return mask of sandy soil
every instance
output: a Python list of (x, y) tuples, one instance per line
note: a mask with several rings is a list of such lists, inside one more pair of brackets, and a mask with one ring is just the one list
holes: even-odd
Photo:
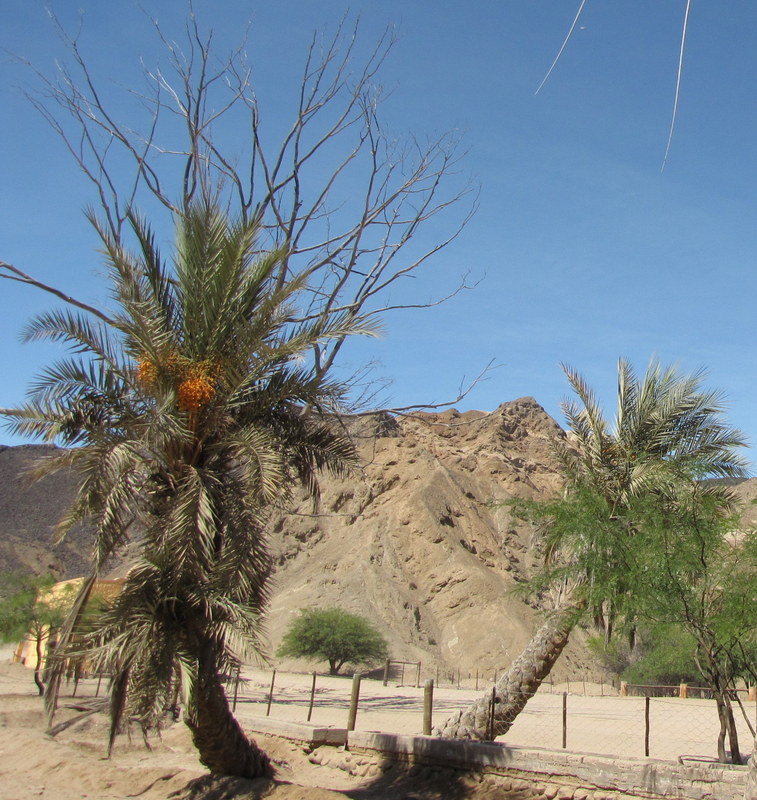
[[(0, 800), (78, 800), (84, 798), (115, 800), (138, 797), (147, 800), (224, 800), (234, 798), (270, 798), (274, 800), (331, 800), (348, 797), (357, 800), (458, 800), (537, 800), (545, 795), (519, 784), (508, 787), (502, 780), (477, 776), (463, 777), (454, 771), (428, 768), (379, 767), (332, 747), (311, 752), (274, 738), (251, 734), (272, 759), (276, 769), (276, 781), (250, 781), (210, 778), (198, 761), (185, 726), (178, 722), (150, 741), (149, 750), (138, 733), (119, 737), (112, 759), (103, 758), (107, 719), (100, 713), (85, 718), (77, 708), (94, 699), (96, 681), (85, 681), (77, 689), (77, 697), (65, 696), (55, 723), (76, 719), (77, 723), (53, 736), (48, 735), (42, 707), (29, 671), (0, 657)], [(643, 716), (643, 698), (569, 696), (568, 749), (619, 756), (639, 756), (644, 730), (635, 730)], [(674, 760), (687, 752), (703, 758), (713, 750), (715, 721), (711, 702), (669, 699), (653, 705), (653, 756)], [(363, 684), (356, 728), (413, 734), (421, 732), (423, 688), (388, 686), (374, 680)], [(562, 693), (545, 693), (535, 697), (506, 738), (509, 745), (560, 748)], [(282, 673), (276, 676), (270, 717), (305, 722), (310, 700), (311, 676)], [(346, 726), (351, 679), (318, 676), (311, 722), (320, 725)], [(265, 716), (272, 673), (249, 669), (240, 685), (236, 714), (245, 729), (255, 730), (255, 717)], [(479, 694), (473, 689), (437, 688), (434, 698), (435, 722)]]
[[(507, 790), (493, 780), (463, 779), (451, 771), (393, 767), (384, 771), (371, 769), (366, 777), (350, 774), (349, 755), (330, 748), (331, 754), (307, 753), (297, 746), (272, 738), (255, 736), (276, 766), (276, 780), (217, 779), (207, 775), (196, 758), (185, 726), (181, 723), (172, 726), (146, 748), (139, 735), (120, 737), (111, 760), (104, 759), (106, 719), (97, 713), (53, 736), (47, 735), (41, 700), (36, 696), (30, 673), (24, 667), (0, 662), (0, 799), (5, 800), (79, 800), (85, 798), (120, 800), (137, 797), (143, 800), (230, 800), (265, 799), (278, 800), (334, 800), (347, 797), (357, 800), (440, 800), (444, 798), (473, 798), (477, 800), (533, 800), (541, 795), (527, 789)], [(79, 698), (64, 697), (56, 723), (83, 716), (71, 707), (83, 702), (87, 687), (80, 687)]]

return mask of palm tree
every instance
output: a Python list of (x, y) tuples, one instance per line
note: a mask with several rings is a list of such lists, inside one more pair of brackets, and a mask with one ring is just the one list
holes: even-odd
[[(342, 388), (306, 366), (307, 352), (327, 340), (370, 329), (346, 316), (297, 323), (293, 319), (302, 279), (277, 284), (276, 271), (285, 252), (261, 254), (255, 250), (256, 224), (231, 220), (210, 201), (187, 208), (177, 222), (178, 236), (172, 264), (163, 260), (149, 226), (134, 213), (129, 218), (138, 248), (131, 254), (93, 219), (102, 240), (116, 312), (97, 312), (95, 322), (77, 310), (48, 312), (31, 322), (26, 339), (48, 338), (69, 344), (75, 355), (49, 367), (34, 386), (24, 407), (4, 411), (14, 431), (69, 445), (39, 467), (41, 473), (69, 465), (81, 476), (78, 495), (59, 526), (62, 534), (77, 521), (90, 520), (94, 527), (94, 574), (100, 574), (131, 539), (139, 552), (117, 600), (88, 636), (89, 656), (111, 676), (109, 750), (123, 719), (133, 715), (146, 727), (156, 726), (179, 690), (186, 703), (185, 719), (204, 765), (214, 772), (252, 777), (270, 774), (269, 760), (244, 734), (228, 708), (222, 681), (238, 669), (242, 660), (260, 654), (261, 617), (266, 601), (270, 566), (265, 533), (268, 510), (285, 503), (295, 485), (303, 483), (316, 498), (318, 470), (347, 471), (357, 463), (353, 444), (332, 413), (342, 408)], [(76, 610), (84, 607), (89, 581), (84, 588), (67, 631), (75, 627)], [(69, 655), (71, 638), (63, 635), (58, 655)], [(54, 708), (58, 684), (53, 680), (48, 700)]]
[(697, 480), (712, 477), (746, 477), (746, 462), (735, 452), (745, 444), (740, 432), (727, 426), (722, 419), (723, 402), (719, 394), (702, 388), (703, 373), (682, 374), (653, 360), (640, 380), (627, 360), (618, 361), (617, 413), (613, 424), (607, 423), (594, 393), (575, 370), (562, 366), (578, 401), (562, 403), (570, 436), (555, 447), (566, 474), (566, 500), (542, 505), (540, 517), (566, 514), (566, 523), (548, 530), (547, 553), (559, 566), (546, 572), (557, 592), (556, 606), (524, 651), (498, 681), (493, 699), (490, 693), (452, 716), (436, 732), (447, 738), (483, 739), (504, 734), (551, 670), (563, 650), (576, 623), (588, 612), (609, 631), (617, 611), (615, 605), (630, 588), (623, 583), (623, 574), (613, 574), (613, 594), (607, 593), (607, 574), (618, 561), (619, 549), (634, 535), (623, 513), (634, 498), (653, 492), (670, 499)]

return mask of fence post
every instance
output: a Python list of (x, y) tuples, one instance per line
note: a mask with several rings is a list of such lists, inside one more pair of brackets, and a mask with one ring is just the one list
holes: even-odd
[(629, 696), (628, 695), (628, 684), (625, 680), (620, 682), (620, 686), (619, 695), (623, 697)]
[(385, 688), (388, 684), (389, 675), (390, 669), (390, 659), (387, 659), (384, 668), (383, 685)]
[(681, 683), (679, 687), (679, 697), (684, 699), (688, 698), (688, 685), (685, 683)]
[(459, 690), (460, 686), (460, 670), (458, 667), (457, 674), (457, 687)]
[(240, 680), (240, 675), (241, 667), (238, 667), (235, 679), (234, 693), (232, 707), (232, 712), (235, 712), (236, 710), (238, 695), (238, 691)]
[(421, 664), (420, 660), (417, 665), (416, 687), (417, 688), (421, 687), (420, 686)]
[(434, 679), (427, 679), (424, 684), (424, 698), (423, 721), (423, 735), (430, 736), (432, 729), (432, 715), (433, 701)]
[(479, 674), (478, 669), (476, 669), (475, 678), (475, 691), (479, 691)]
[(650, 727), (650, 697), (645, 695), (645, 734), (644, 753), (645, 757), (649, 757), (649, 749)]
[(757, 686), (753, 685), (748, 687), (748, 701), (757, 701)]
[(567, 692), (563, 692), (562, 699), (562, 748), (567, 750)]
[(489, 713), (487, 729), (487, 740), (492, 741), (494, 740), (494, 722), (496, 702), (496, 686), (492, 688), (492, 692), (489, 709)]
[(356, 672), (353, 676), (347, 727), (347, 731), (354, 731), (355, 729), (357, 710), (359, 698), (360, 686), (362, 675)]
[(276, 674), (275, 668), (272, 673), (271, 685), (270, 688), (267, 707), (266, 716), (270, 715), (274, 686)]
[(317, 673), (314, 671), (312, 675), (312, 682), (310, 696), (309, 706), (307, 718), (307, 722), (310, 722), (312, 714), (314, 702), (314, 698), (316, 685), (316, 677)]

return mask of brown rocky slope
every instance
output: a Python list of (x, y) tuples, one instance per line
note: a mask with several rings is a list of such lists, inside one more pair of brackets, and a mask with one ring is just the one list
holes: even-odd
[[(561, 483), (549, 442), (565, 433), (531, 397), (505, 403), (492, 413), (468, 412), (419, 413), (409, 417), (372, 416), (352, 421), (365, 463), (362, 474), (347, 480), (323, 479), (319, 513), (305, 500), (273, 527), (273, 543), (278, 565), (268, 624), (271, 642), (277, 644), (296, 609), (307, 606), (338, 605), (369, 618), (387, 635), (393, 657), (465, 673), (501, 669), (518, 655), (540, 622), (539, 613), (514, 592), (532, 572), (534, 555), (529, 532), (514, 524), (502, 501), (512, 497), (533, 498), (556, 490)], [(591, 662), (579, 638), (562, 659), (557, 676), (582, 672)]]
[[(540, 622), (540, 613), (515, 591), (533, 571), (536, 559), (527, 528), (515, 525), (502, 501), (512, 497), (537, 497), (556, 490), (561, 483), (549, 442), (565, 433), (531, 397), (505, 403), (491, 413), (446, 411), (395, 418), (382, 414), (350, 419), (347, 423), (357, 438), (365, 466), (349, 479), (322, 478), (320, 508), (302, 497), (287, 515), (273, 521), (271, 542), (276, 561), (275, 585), (267, 621), (271, 654), (296, 611), (304, 606), (339, 606), (370, 618), (388, 638), (393, 659), (423, 662), (426, 671), (486, 673), (505, 667), (518, 655)], [(77, 531), (67, 545), (50, 548), (50, 530), (74, 489), (71, 476), (59, 472), (32, 488), (16, 476), (43, 450), (37, 446), (0, 448), (0, 555), (4, 569), (21, 567), (38, 572), (54, 570), (59, 577), (73, 577), (84, 572), (89, 548), (86, 532)], [(556, 680), (581, 676), (592, 667), (580, 630), (554, 670)], [(306, 662), (284, 662), (283, 667), (308, 668)]]

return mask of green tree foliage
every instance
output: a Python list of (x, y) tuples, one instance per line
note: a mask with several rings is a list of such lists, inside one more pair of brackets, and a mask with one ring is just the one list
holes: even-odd
[(696, 642), (691, 633), (678, 624), (662, 624), (640, 631), (638, 638), (638, 642), (632, 654), (632, 663), (622, 671), (622, 678), (630, 684), (675, 686), (681, 683), (696, 683), (702, 679), (695, 658)]
[[(95, 570), (99, 574), (138, 529), (138, 556), (115, 603), (101, 615), (90, 639), (98, 669), (111, 674), (111, 744), (122, 720), (133, 715), (146, 727), (156, 726), (179, 685), (187, 708), (186, 719), (203, 762), (212, 771), (251, 777), (269, 772), (268, 759), (247, 739), (229, 711), (221, 680), (259, 652), (259, 622), (267, 597), (270, 566), (265, 533), (266, 514), (273, 506), (285, 503), (295, 485), (303, 483), (315, 496), (319, 469), (345, 474), (357, 461), (352, 443), (333, 415), (342, 408), (342, 387), (302, 363), (301, 355), (324, 341), (371, 329), (349, 314), (294, 324), (291, 317), (304, 283), (300, 277), (281, 282), (278, 270), (283, 253), (261, 254), (256, 245), (257, 223), (230, 219), (212, 203), (198, 202), (184, 209), (177, 223), (177, 244), (170, 260), (163, 259), (148, 225), (135, 214), (129, 214), (136, 250), (130, 253), (99, 226), (116, 310), (91, 318), (75, 311), (53, 311), (36, 318), (27, 329), (27, 339), (50, 339), (68, 344), (75, 354), (44, 371), (23, 407), (6, 411), (14, 431), (73, 446), (54, 453), (39, 472), (70, 465), (81, 483), (73, 505), (61, 523), (61, 531), (86, 518), (95, 530)], [(85, 583), (74, 617), (85, 608), (92, 581)]]
[[(613, 424), (607, 420), (593, 391), (576, 371), (563, 367), (578, 400), (562, 405), (571, 436), (555, 443), (566, 475), (565, 495), (558, 499), (513, 505), (514, 513), (535, 524), (535, 540), (543, 549), (546, 567), (531, 586), (543, 604), (555, 609), (524, 651), (499, 680), (494, 729), (496, 736), (505, 733), (557, 661), (578, 620), (589, 615), (609, 640), (616, 620), (634, 614), (628, 602), (636, 588), (623, 564), (625, 555), (638, 546), (631, 507), (639, 498), (652, 497), (667, 502), (690, 492), (694, 481), (707, 477), (745, 477), (746, 464), (736, 451), (744, 444), (742, 435), (724, 422), (721, 395), (702, 387), (702, 371), (687, 375), (652, 361), (643, 377), (638, 376), (628, 362), (621, 359), (618, 366), (617, 410)], [(439, 730), (446, 737), (483, 739), (490, 730), (487, 697), (482, 697), (466, 710), (456, 713)], [(725, 501), (727, 492), (713, 487), (711, 494)]]
[(675, 683), (696, 678), (713, 691), (721, 724), (717, 747), (721, 761), (728, 760), (724, 740), (728, 737), (733, 760), (739, 761), (739, 748), (730, 695), (736, 679), (757, 673), (757, 533), (737, 531), (738, 519), (731, 514), (727, 495), (693, 482), (679, 484), (674, 496), (668, 483), (663, 491), (649, 491), (610, 508), (604, 495), (582, 480), (563, 498), (519, 505), (522, 513), (545, 528), (545, 546), (551, 551), (559, 547), (563, 558), (548, 566), (532, 585), (538, 592), (554, 585), (572, 584), (574, 601), (586, 608), (602, 609), (611, 600), (617, 636), (637, 638), (637, 628), (646, 633), (646, 654), (623, 673), (630, 682)]
[(623, 561), (630, 582), (636, 587), (630, 599), (636, 617), (646, 622), (679, 626), (693, 641), (692, 656), (698, 672), (706, 686), (710, 688), (716, 701), (721, 727), (718, 738), (718, 754), (721, 761), (728, 761), (724, 740), (729, 740), (732, 762), (741, 763), (731, 692), (737, 679), (757, 674), (757, 531), (738, 531), (738, 520), (724, 512), (722, 499), (695, 486), (688, 495), (678, 497), (675, 503), (644, 499), (634, 505), (635, 546)]
[(306, 658), (318, 661), (328, 661), (331, 675), (336, 675), (345, 664), (372, 664), (388, 658), (388, 645), (382, 636), (367, 620), (338, 608), (313, 608), (301, 610), (300, 614), (290, 625), (277, 652), (278, 657)]
[(34, 576), (17, 572), (0, 573), (0, 640), (5, 641), (19, 641), (28, 636), (34, 640), (36, 661), (34, 672), (34, 679), (41, 696), (44, 691), (42, 669), (48, 645), (52, 637), (61, 626), (73, 600), (71, 592), (62, 591), (56, 594), (50, 592), (56, 580), (51, 576)]

